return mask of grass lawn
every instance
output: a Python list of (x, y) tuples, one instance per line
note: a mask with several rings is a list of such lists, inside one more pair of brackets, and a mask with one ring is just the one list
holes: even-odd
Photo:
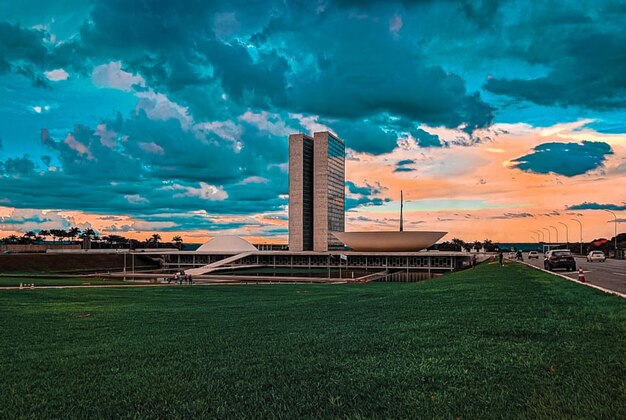
[(101, 417), (298, 417), (548, 418), (583, 417), (625, 419), (625, 349), (626, 301), (521, 265), (511, 264), (504, 267), (490, 265), (415, 284), (225, 286), (0, 291), (0, 418)]
[(126, 282), (106, 279), (92, 278), (48, 278), (26, 277), (0, 277), (0, 287), (11, 286), (18, 286), (22, 283), (28, 283), (33, 284), (37, 287), (42, 286), (63, 286), (82, 285), (89, 282), (92, 285), (112, 285), (129, 284)]

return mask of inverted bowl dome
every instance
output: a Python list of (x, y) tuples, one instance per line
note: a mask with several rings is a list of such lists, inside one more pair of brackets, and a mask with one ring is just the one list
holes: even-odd
[(219, 236), (215, 237), (204, 244), (197, 249), (196, 252), (226, 252), (237, 253), (257, 251), (257, 248), (244, 239), (240, 237), (232, 235), (226, 235), (224, 236)]
[(447, 232), (417, 231), (388, 232), (380, 231), (372, 231), (370, 232), (331, 232), (334, 236), (354, 251), (375, 252), (400, 252), (419, 251), (430, 246), (447, 234)]

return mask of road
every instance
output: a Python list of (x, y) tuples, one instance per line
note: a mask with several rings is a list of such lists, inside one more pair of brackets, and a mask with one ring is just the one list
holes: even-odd
[[(626, 293), (626, 260), (620, 260), (608, 259), (604, 262), (595, 262), (591, 263), (586, 261), (584, 257), (576, 257), (577, 268), (583, 268), (586, 282), (611, 290), (622, 293)], [(543, 268), (544, 255), (540, 253), (538, 259), (527, 260), (527, 254), (524, 254), (524, 261), (529, 262), (534, 266)], [(573, 279), (578, 279), (578, 272), (568, 272), (558, 268), (555, 272), (565, 275)]]

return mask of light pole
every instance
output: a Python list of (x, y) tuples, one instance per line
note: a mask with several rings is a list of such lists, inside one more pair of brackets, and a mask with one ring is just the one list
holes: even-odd
[(545, 242), (544, 237), (544, 235), (542, 231), (541, 230), (537, 230), (532, 232), (536, 232), (539, 238), (539, 235), (541, 235), (540, 240), (541, 242)]
[(583, 226), (581, 221), (575, 218), (573, 218), (570, 220), (576, 221), (580, 226), (580, 254), (583, 255)]
[(546, 228), (542, 228), (542, 230), (544, 230), (548, 232), (548, 244), (551, 244), (551, 234), (550, 230)]
[(556, 234), (556, 240), (557, 244), (559, 243), (558, 234), (558, 229), (555, 227), (551, 225), (549, 227), (553, 228), (555, 230)]
[(615, 250), (615, 258), (617, 258), (617, 215), (613, 211), (605, 209), (605, 211), (609, 212), (610, 213), (614, 216), (614, 236), (615, 242), (614, 246)]
[(538, 244), (539, 242), (539, 235), (534, 231), (529, 231), (531, 232), (531, 236), (533, 240), (534, 243), (536, 241)]
[(565, 226), (566, 236), (566, 240), (567, 248), (569, 248), (569, 237), (568, 228), (567, 224), (566, 224), (562, 222), (557, 222), (562, 225)]
[(536, 236), (537, 234), (537, 241), (538, 243), (541, 242), (541, 236), (539, 236), (540, 233), (544, 233), (543, 232), (536, 230), (531, 230), (531, 232), (535, 234)]

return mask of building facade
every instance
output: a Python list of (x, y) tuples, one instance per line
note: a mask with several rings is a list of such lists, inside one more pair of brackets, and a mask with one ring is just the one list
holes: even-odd
[(322, 252), (331, 249), (341, 249), (344, 245), (332, 235), (333, 231), (343, 232), (345, 228), (345, 144), (330, 132), (318, 132), (312, 137), (302, 134), (289, 135), (289, 250), (294, 251), (315, 251)]
[(294, 251), (313, 250), (313, 182), (314, 178), (313, 171), (313, 138), (304, 134), (291, 134), (289, 140), (289, 249)]

